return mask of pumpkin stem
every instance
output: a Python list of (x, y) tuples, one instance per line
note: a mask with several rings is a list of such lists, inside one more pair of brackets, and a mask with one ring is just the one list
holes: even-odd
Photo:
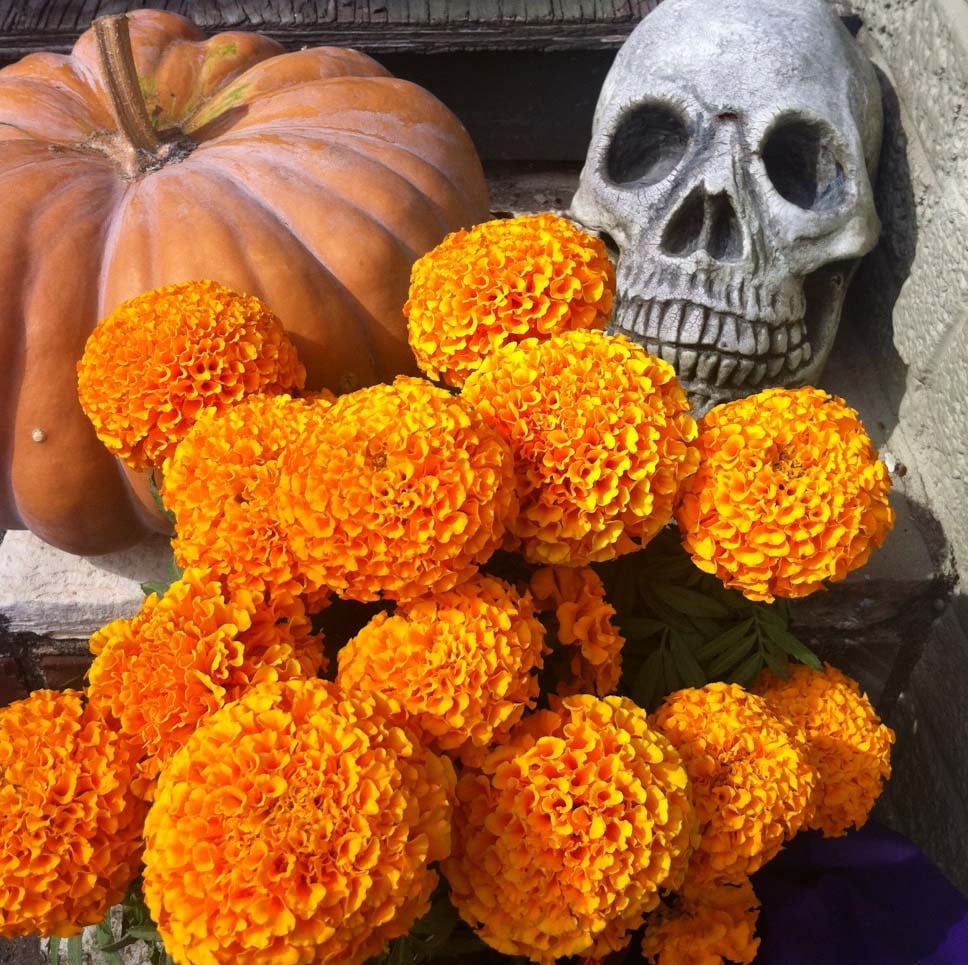
[(131, 45), (128, 22), (125, 13), (100, 18), (94, 21), (93, 27), (100, 63), (102, 79), (106, 85), (114, 115), (123, 136), (133, 150), (133, 174), (142, 173), (150, 167), (156, 166), (159, 155), (163, 153), (164, 145), (151, 123), (142, 94)]

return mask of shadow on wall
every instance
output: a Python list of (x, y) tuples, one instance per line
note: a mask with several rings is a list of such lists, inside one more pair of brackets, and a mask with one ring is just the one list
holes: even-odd
[(917, 246), (918, 236), (915, 199), (907, 157), (907, 137), (902, 127), (898, 97), (887, 77), (878, 69), (884, 109), (884, 134), (875, 190), (876, 205), (882, 224), (880, 239), (874, 250), (862, 260), (846, 298), (836, 352), (851, 351), (853, 343), (865, 351), (876, 372), (878, 382), (888, 406), (888, 411), (879, 416), (879, 442), (890, 436), (898, 421), (898, 414), (906, 386), (907, 367), (896, 351), (893, 339), (893, 312), (902, 288), (910, 273)]
[(898, 737), (892, 756), (893, 775), (875, 811), (875, 818), (913, 839), (962, 892), (968, 895), (968, 814), (963, 803), (968, 799), (968, 704), (964, 699), (964, 682), (968, 677), (968, 653), (963, 644), (968, 635), (968, 596), (961, 593), (951, 598), (931, 629), (922, 654), (887, 721)]

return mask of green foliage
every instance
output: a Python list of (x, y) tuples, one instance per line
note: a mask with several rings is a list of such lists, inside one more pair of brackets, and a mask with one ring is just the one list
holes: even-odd
[[(160, 597), (167, 591), (171, 584), (179, 580), (184, 572), (175, 562), (173, 554), (168, 563), (166, 578), (162, 580), (148, 581), (141, 583), (142, 592), (147, 596), (154, 593)], [(175, 524), (175, 515), (165, 507), (153, 471), (149, 476), (149, 490), (155, 505), (159, 511), (171, 524), (173, 529)]]
[(83, 965), (83, 950), (82, 937), (78, 935), (65, 939), (54, 937), (50, 938), (48, 944), (48, 958), (51, 963), (59, 963), (61, 947), (65, 950), (67, 965)]
[(158, 510), (168, 521), (174, 530), (176, 521), (174, 513), (165, 506), (153, 472), (151, 472), (148, 477), (149, 489), (153, 502)]
[(121, 913), (120, 934), (116, 935), (108, 918), (95, 929), (95, 939), (98, 949), (110, 965), (121, 965), (122, 960), (117, 953), (123, 949), (138, 942), (145, 942), (149, 947), (149, 959), (152, 965), (174, 965), (173, 961), (164, 949), (161, 938), (144, 902), (141, 882), (138, 878), (130, 887), (120, 906)]
[(617, 622), (627, 642), (623, 652), (622, 691), (651, 713), (669, 693), (687, 687), (697, 687), (718, 680), (749, 686), (765, 666), (786, 680), (790, 658), (820, 670), (821, 662), (789, 629), (789, 607), (783, 600), (771, 605), (749, 601), (738, 592), (725, 589), (716, 578), (697, 569), (683, 549), (675, 529), (664, 530), (641, 552), (596, 567), (605, 584), (607, 600), (617, 609)]
[(484, 965), (499, 960), (507, 965), (527, 965), (527, 958), (500, 955), (487, 947), (461, 919), (449, 899), (447, 884), (441, 881), (433, 896), (430, 911), (413, 926), (408, 934), (392, 942), (384, 954), (371, 960), (370, 965), (424, 965), (431, 962), (437, 965)]
[(167, 592), (172, 583), (176, 582), (182, 578), (183, 570), (176, 564), (173, 553), (168, 562), (166, 578), (161, 580), (151, 581), (145, 581), (140, 584), (142, 592), (147, 596), (153, 593), (161, 597)]

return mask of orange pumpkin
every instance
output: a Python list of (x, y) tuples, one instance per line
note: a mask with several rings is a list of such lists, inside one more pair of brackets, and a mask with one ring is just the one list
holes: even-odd
[(393, 78), (371, 58), (350, 49), (323, 48), (284, 53), (276, 42), (252, 33), (223, 33), (206, 40), (192, 23), (169, 13), (146, 10), (102, 20), (80, 38), (70, 55), (34, 54), (0, 73), (0, 529), (26, 528), (67, 551), (93, 555), (131, 545), (150, 527), (164, 529), (142, 477), (125, 469), (101, 446), (77, 402), (75, 366), (91, 328), (122, 301), (159, 286), (205, 277), (264, 300), (284, 322), (307, 369), (309, 387), (343, 390), (415, 371), (402, 315), (411, 264), (449, 232), (487, 219), (487, 194), (479, 160), (463, 127), (444, 106), (420, 87)]

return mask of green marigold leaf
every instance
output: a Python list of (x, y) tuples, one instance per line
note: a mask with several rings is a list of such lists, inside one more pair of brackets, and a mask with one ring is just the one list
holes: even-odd
[(729, 675), (728, 682), (737, 684), (743, 687), (749, 687), (764, 667), (764, 658), (761, 651), (757, 650), (741, 662)]
[(696, 653), (697, 659), (702, 663), (711, 659), (735, 646), (748, 637), (753, 640), (751, 633), (754, 622), (753, 617), (734, 625), (716, 637), (703, 644)]
[(670, 635), (670, 646), (671, 654), (680, 678), (687, 687), (700, 688), (707, 683), (706, 675), (690, 648), (683, 638), (674, 633)]
[(730, 609), (712, 596), (705, 593), (683, 588), (669, 583), (656, 583), (654, 589), (656, 593), (662, 601), (678, 612), (688, 617), (723, 619), (730, 617)]
[(805, 645), (787, 630), (777, 627), (764, 628), (768, 640), (784, 651), (796, 660), (818, 671), (823, 670), (823, 665), (819, 658)]
[(756, 645), (757, 639), (755, 634), (741, 639), (736, 644), (723, 651), (719, 657), (712, 661), (706, 669), (707, 676), (712, 680), (732, 678), (732, 674), (727, 678), (727, 672), (738, 665)]

